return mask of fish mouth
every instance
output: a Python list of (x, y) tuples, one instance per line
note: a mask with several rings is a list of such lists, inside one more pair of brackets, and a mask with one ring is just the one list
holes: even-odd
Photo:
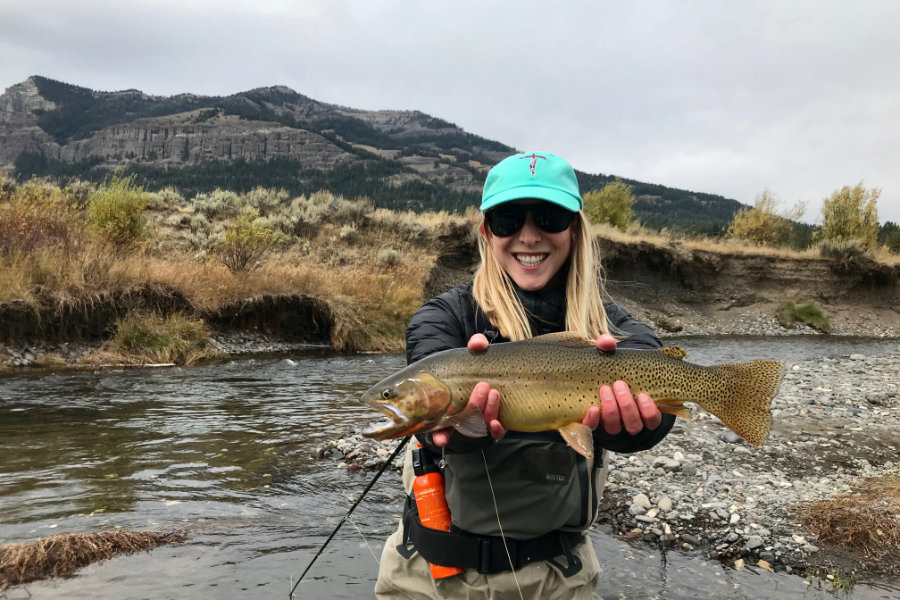
[(381, 440), (408, 435), (415, 432), (423, 426), (423, 423), (409, 418), (393, 405), (383, 404), (373, 400), (367, 399), (363, 403), (387, 416), (390, 420), (375, 426), (363, 432), (363, 436), (379, 440)]

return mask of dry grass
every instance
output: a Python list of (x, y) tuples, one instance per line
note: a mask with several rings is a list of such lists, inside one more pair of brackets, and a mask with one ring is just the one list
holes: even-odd
[[(154, 237), (141, 244), (118, 249), (87, 226), (85, 206), (78, 195), (37, 181), (15, 188), (6, 199), (0, 198), (0, 231), (9, 234), (0, 241), (0, 302), (23, 301), (37, 312), (69, 307), (89, 309), (96, 300), (149, 287), (184, 296), (198, 313), (209, 313), (253, 297), (304, 294), (323, 300), (330, 306), (336, 320), (331, 341), (335, 347), (348, 350), (402, 350), (405, 326), (422, 301), (424, 284), (436, 257), (450, 246), (475, 235), (482, 216), (473, 208), (464, 214), (397, 212), (374, 208), (366, 198), (349, 200), (324, 192), (288, 200), (283, 191), (261, 189), (242, 195), (219, 191), (187, 201), (170, 189), (150, 195), (149, 208), (144, 211), (153, 223)], [(269, 227), (284, 239), (255, 269), (236, 273), (214, 259), (226, 231), (237, 216), (249, 210), (260, 215), (254, 226)], [(679, 238), (633, 227), (627, 233), (608, 226), (598, 226), (599, 236), (621, 243), (648, 243), (686, 254), (694, 250), (730, 254), (750, 254), (796, 258), (821, 258), (816, 249), (803, 252), (751, 245), (737, 241)], [(875, 258), (889, 264), (900, 264), (900, 257), (883, 251)]]
[(891, 560), (896, 562), (900, 546), (900, 477), (894, 476), (880, 479), (868, 479), (863, 481), (854, 493), (838, 495), (826, 500), (802, 504), (797, 509), (798, 519), (823, 543), (836, 546), (847, 546), (858, 550), (866, 557), (874, 561)]
[(130, 554), (143, 551), (149, 551), (160, 545), (178, 543), (185, 539), (180, 534), (164, 534), (148, 531), (111, 530), (97, 533), (61, 533), (32, 542), (0, 546), (0, 594), (10, 586), (48, 578), (72, 575), (77, 570), (92, 563), (108, 559), (119, 554)]

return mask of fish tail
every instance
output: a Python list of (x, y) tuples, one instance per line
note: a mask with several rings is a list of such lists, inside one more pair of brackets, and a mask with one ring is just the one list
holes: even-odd
[(784, 374), (784, 364), (777, 361), (755, 361), (720, 365), (713, 368), (719, 371), (730, 384), (726, 386), (725, 393), (705, 408), (741, 437), (755, 446), (760, 447), (768, 436), (771, 425), (770, 404), (777, 392)]

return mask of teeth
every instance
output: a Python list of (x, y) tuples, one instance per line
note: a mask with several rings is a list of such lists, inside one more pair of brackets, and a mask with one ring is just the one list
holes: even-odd
[(520, 254), (516, 256), (517, 260), (522, 264), (526, 266), (535, 266), (539, 264), (546, 258), (546, 254), (528, 255)]

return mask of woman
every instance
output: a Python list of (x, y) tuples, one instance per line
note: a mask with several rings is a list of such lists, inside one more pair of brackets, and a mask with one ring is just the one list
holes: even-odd
[[(633, 397), (628, 385), (620, 381), (598, 390), (601, 407), (592, 407), (582, 421), (594, 431), (595, 459), (591, 461), (573, 452), (556, 432), (525, 433), (505, 430), (497, 418), (501, 395), (483, 381), (474, 388), (469, 402), (481, 408), (491, 438), (471, 439), (448, 430), (417, 436), (423, 449), (407, 452), (403, 480), (408, 494), (414, 478), (413, 462), (444, 461), (443, 472), (453, 528), (447, 533), (421, 527), (415, 502), (409, 498), (400, 529), (386, 542), (375, 591), (378, 598), (591, 598), (599, 577), (599, 564), (585, 532), (594, 521), (607, 470), (606, 451), (629, 452), (649, 449), (669, 432), (675, 417), (661, 414), (647, 393)], [(407, 360), (411, 363), (437, 351), (465, 346), (474, 352), (484, 351), (490, 343), (520, 340), (551, 332), (576, 331), (606, 352), (619, 347), (653, 349), (663, 345), (653, 331), (610, 302), (604, 302), (597, 246), (584, 213), (574, 170), (565, 160), (548, 152), (537, 152), (506, 157), (489, 172), (483, 191), (479, 247), (481, 262), (471, 285), (457, 287), (427, 302), (414, 316), (407, 331)], [(463, 569), (460, 573), (435, 580), (428, 561)]]

